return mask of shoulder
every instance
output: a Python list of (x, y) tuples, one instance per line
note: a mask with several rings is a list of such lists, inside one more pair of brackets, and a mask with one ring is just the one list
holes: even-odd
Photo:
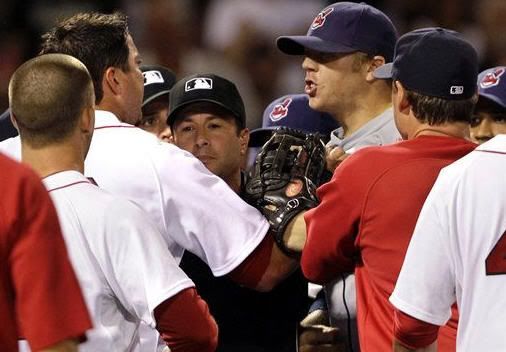
[(20, 160), (21, 158), (21, 144), (19, 136), (15, 137), (9, 138), (0, 142), (0, 152), (4, 153), (6, 155), (16, 160)]
[(5, 197), (5, 192), (10, 193), (19, 192), (20, 188), (26, 188), (27, 191), (36, 191), (39, 193), (45, 193), (45, 189), (42, 184), (38, 175), (30, 168), (24, 164), (18, 162), (0, 153), (0, 169), (4, 170), (0, 174), (0, 189), (2, 189), (3, 197)]

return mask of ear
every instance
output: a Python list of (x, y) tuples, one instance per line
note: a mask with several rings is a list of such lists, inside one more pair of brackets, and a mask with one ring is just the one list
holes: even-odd
[(240, 154), (244, 156), (245, 155), (247, 154), (249, 141), (250, 137), (249, 129), (248, 128), (244, 128), (240, 133), (239, 135), (240, 145)]
[(19, 130), (15, 115), (13, 113), (11, 109), (10, 114), (10, 119), (13, 125), (18, 132), (19, 134)]
[(85, 108), (82, 113), (79, 122), (79, 127), (81, 132), (85, 134), (92, 134), (94, 130), (95, 116), (95, 112), (94, 108), (91, 106)]
[(114, 95), (118, 95), (121, 94), (121, 88), (120, 79), (119, 75), (121, 74), (121, 70), (119, 68), (113, 67), (112, 66), (107, 68), (104, 74), (102, 84), (110, 90)]
[(409, 115), (410, 110), (411, 106), (407, 98), (406, 90), (405, 89), (400, 81), (394, 81), (394, 85), (395, 85), (393, 92), (394, 92), (395, 96), (393, 103), (398, 105), (398, 109), (399, 111), (404, 114)]
[(373, 72), (378, 68), (386, 63), (384, 57), (382, 56), (374, 56), (372, 60), (370, 62), (367, 70), (366, 79), (367, 82), (372, 82), (378, 79), (373, 76)]

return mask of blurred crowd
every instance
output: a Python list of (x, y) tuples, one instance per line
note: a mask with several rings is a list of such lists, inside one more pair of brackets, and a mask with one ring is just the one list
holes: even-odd
[[(277, 36), (291, 34), (305, 34), (310, 22), (320, 9), (335, 1), (311, 0), (81, 0), (38, 0), (26, 1), (4, 0), (0, 2), (0, 112), (8, 107), (7, 92), (9, 78), (20, 64), (37, 53), (41, 35), (58, 19), (80, 11), (94, 10), (103, 12), (122, 11), (129, 16), (130, 29), (135, 38), (145, 64), (161, 64), (173, 69), (178, 77), (195, 72), (212, 72), (228, 78), (236, 83), (245, 101), (248, 128), (255, 128), (261, 125), (262, 110), (275, 98), (285, 94), (303, 91), (303, 72), (300, 67), (301, 58), (284, 55), (277, 50), (274, 43)], [(391, 18), (401, 34), (416, 28), (431, 26), (441, 26), (459, 31), (471, 42), (480, 55), (481, 69), (488, 67), (506, 64), (506, 43), (500, 35), (506, 31), (506, 0), (375, 0), (368, 3), (381, 9)]]

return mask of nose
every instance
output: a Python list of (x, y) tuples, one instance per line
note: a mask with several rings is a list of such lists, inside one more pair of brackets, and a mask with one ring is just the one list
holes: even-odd
[(209, 140), (205, 131), (205, 129), (198, 129), (196, 132), (196, 138), (195, 143), (198, 148), (201, 148), (205, 146), (209, 145)]
[(164, 128), (159, 134), (159, 138), (163, 141), (169, 143), (173, 143), (173, 139), (171, 131), (169, 127)]
[(492, 125), (492, 121), (488, 118), (483, 118), (478, 126), (471, 128), (471, 134), (472, 136), (477, 142), (482, 143), (485, 141), (494, 137)]

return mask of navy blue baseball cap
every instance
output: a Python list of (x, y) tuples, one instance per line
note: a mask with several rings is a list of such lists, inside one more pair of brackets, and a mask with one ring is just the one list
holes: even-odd
[(251, 130), (250, 137), (249, 147), (258, 147), (263, 145), (270, 137), (273, 131), (281, 127), (288, 127), (301, 130), (307, 133), (314, 133), (318, 132), (322, 135), (323, 139), (330, 137), (330, 133), (340, 125), (334, 120), (330, 114), (319, 112), (309, 107), (309, 99), (307, 95), (303, 94), (292, 94), (283, 96), (271, 102), (265, 110), (264, 109), (262, 128)]
[(176, 81), (176, 77), (173, 71), (163, 66), (157, 65), (145, 65), (140, 67), (144, 77), (144, 91), (143, 102), (142, 106), (144, 106), (155, 99), (163, 95), (167, 95), (167, 100), (170, 90)]
[(365, 3), (339, 2), (324, 8), (314, 19), (305, 36), (282, 36), (277, 39), (277, 47), (283, 52), (290, 55), (303, 55), (306, 49), (323, 53), (350, 53), (359, 51), (372, 55), (381, 55), (388, 61), (392, 61), (397, 35), (396, 30), (391, 20), (381, 11)]
[(409, 32), (400, 37), (396, 45), (394, 61), (381, 66), (374, 71), (374, 77), (381, 79), (392, 79), (400, 81), (406, 89), (428, 96), (451, 100), (458, 100), (471, 98), (477, 91), (478, 59), (475, 49), (455, 31), (439, 28), (425, 28)]
[(478, 77), (478, 87), (479, 99), (486, 98), (492, 101), (497, 104), (503, 108), (506, 108), (506, 66), (499, 66), (492, 68), (488, 69), (480, 73)]

